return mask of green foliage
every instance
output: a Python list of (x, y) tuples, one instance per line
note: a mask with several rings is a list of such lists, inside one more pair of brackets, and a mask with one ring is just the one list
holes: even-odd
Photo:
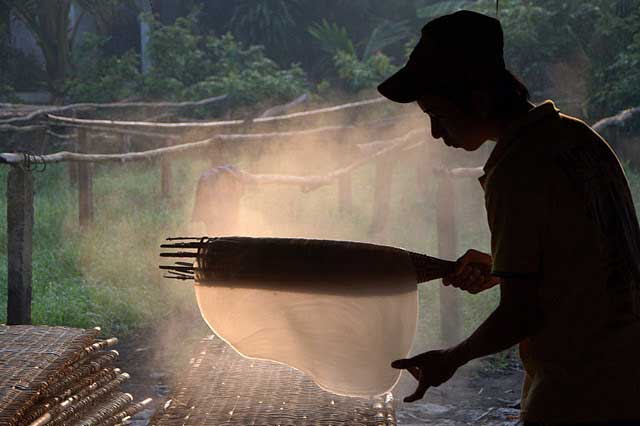
[(112, 56), (106, 55), (103, 49), (109, 39), (93, 34), (86, 34), (78, 46), (74, 50), (72, 58), (73, 72), (66, 82), (66, 94), (72, 102), (110, 102), (133, 97), (138, 93), (140, 81), (139, 65), (137, 56), (131, 51), (121, 56)]
[(302, 11), (302, 0), (274, 0), (266, 1), (244, 0), (235, 0), (234, 11), (230, 23), (230, 28), (233, 33), (241, 37), (246, 44), (268, 46), (278, 46), (281, 52), (286, 52), (292, 41), (291, 34)]
[(57, 101), (63, 94), (64, 79), (66, 79), (69, 66), (70, 54), (70, 28), (69, 15), (72, 0), (1, 0), (5, 5), (10, 8), (17, 17), (23, 22), (33, 35), (41, 49), (45, 60), (49, 89)]
[(355, 55), (340, 51), (334, 58), (336, 68), (339, 76), (350, 91), (357, 92), (361, 90), (375, 86), (395, 71), (396, 67), (391, 64), (390, 58), (383, 54), (379, 53), (368, 57), (362, 61), (358, 59)]
[(202, 49), (202, 37), (197, 32), (195, 17), (191, 16), (178, 18), (173, 25), (163, 25), (148, 14), (145, 19), (150, 23), (151, 29), (148, 47), (152, 66), (145, 84), (149, 96), (161, 98), (171, 98), (180, 97), (182, 90), (206, 78), (211, 67), (211, 61), (205, 55)]
[(16, 96), (14, 87), (8, 84), (6, 84), (0, 83), (0, 100), (3, 102), (10, 102), (19, 103), (19, 99)]
[(407, 21), (391, 22), (393, 21), (384, 20), (374, 28), (366, 43), (361, 57), (365, 59), (377, 54), (382, 53), (383, 49), (389, 46), (406, 39), (411, 33), (409, 29)]
[[(600, 116), (614, 114), (623, 109), (639, 106), (640, 102), (640, 43), (640, 1), (619, 1), (610, 11), (610, 17), (602, 24), (608, 42), (606, 48), (611, 49), (608, 57), (612, 57), (610, 61), (596, 63), (591, 84), (593, 93), (591, 100), (591, 109), (595, 116)], [(612, 50), (611, 46), (616, 46)]]
[(308, 31), (314, 39), (318, 41), (321, 48), (324, 52), (330, 55), (334, 55), (338, 52), (343, 52), (355, 55), (356, 51), (355, 47), (348, 33), (346, 28), (338, 26), (336, 23), (329, 23), (324, 19), (319, 23), (315, 23), (308, 28)]
[[(476, 10), (492, 16), (496, 14), (496, 0), (399, 0), (392, 2), (380, 0), (334, 1), (329, 9), (324, 3), (310, 0), (236, 1), (214, 0), (181, 2), (179, 9), (184, 11), (195, 5), (194, 12), (179, 19), (172, 25), (163, 26), (148, 16), (152, 26), (151, 50), (156, 66), (137, 90), (139, 96), (170, 100), (200, 97), (219, 91), (238, 91), (235, 107), (267, 101), (264, 86), (274, 91), (274, 99), (284, 99), (306, 84), (307, 77), (317, 84), (324, 81), (323, 94), (343, 90), (350, 92), (372, 86), (379, 69), (384, 61), (371, 58), (382, 52), (392, 64), (401, 65), (416, 41), (420, 28), (427, 20), (462, 9)], [(528, 84), (535, 100), (551, 97), (557, 100), (561, 108), (591, 121), (640, 104), (639, 41), (640, 0), (540, 0), (534, 1), (500, 0), (500, 15), (505, 35), (505, 55), (509, 67)], [(132, 85), (125, 82), (134, 62), (132, 55), (116, 60), (112, 58), (85, 68), (106, 71), (97, 78), (103, 82), (92, 82), (78, 64), (78, 55), (72, 55), (68, 48), (74, 46), (74, 22), (68, 22), (69, 0), (0, 0), (19, 19), (32, 31), (45, 56), (46, 66), (44, 71), (30, 58), (17, 54), (8, 56), (8, 77), (0, 80), (19, 91), (39, 89), (44, 80), (58, 97), (76, 81), (81, 87), (71, 90), (72, 99), (86, 99), (95, 93), (99, 99), (117, 99), (134, 95)], [(135, 0), (74, 0), (95, 20), (99, 34), (109, 35), (119, 14), (136, 10)], [(228, 75), (215, 67), (220, 58), (208, 47), (225, 37), (228, 31), (232, 34), (238, 52), (222, 52), (227, 65), (238, 58), (237, 65)], [(74, 81), (61, 84), (71, 69)], [(109, 69), (115, 74), (114, 82), (105, 77)], [(263, 47), (257, 54), (251, 50), (258, 45)], [(285, 90), (292, 81), (292, 90)]]
[(263, 47), (259, 46), (243, 47), (241, 43), (236, 40), (234, 36), (229, 33), (219, 37), (207, 36), (205, 49), (207, 57), (211, 59), (211, 70), (208, 77), (191, 88), (188, 92), (193, 97), (197, 97), (198, 93), (214, 94), (227, 93), (240, 105), (251, 105), (267, 101), (274, 103), (289, 100), (299, 95), (306, 90), (307, 85), (304, 71), (296, 64), (287, 69), (280, 69), (275, 62), (265, 56)]
[[(157, 192), (158, 172), (137, 163), (136, 165), (118, 167), (118, 173), (103, 173), (99, 169), (94, 182), (94, 193), (97, 210), (95, 223), (88, 231), (81, 231), (77, 224), (77, 192), (67, 179), (68, 173), (65, 165), (52, 165), (42, 174), (34, 174), (36, 191), (33, 257), (33, 288), (32, 317), (35, 324), (62, 325), (80, 327), (101, 326), (105, 333), (123, 334), (138, 327), (149, 327), (155, 321), (181, 310), (195, 309), (189, 303), (191, 294), (189, 287), (165, 285), (157, 268), (157, 248), (166, 233), (174, 233), (183, 212), (163, 202)], [(6, 277), (7, 236), (4, 227), (0, 232), (0, 274)], [(7, 281), (3, 278), (0, 282), (0, 300), (6, 300)], [(7, 167), (0, 170), (0, 189), (4, 192)], [(6, 207), (1, 205), (0, 221), (6, 221)], [(5, 321), (6, 309), (0, 309), (0, 323)], [(152, 210), (144, 209), (144, 205), (154, 205)], [(178, 166), (176, 171), (180, 176), (183, 169)]]
[(149, 45), (152, 68), (144, 81), (144, 89), (147, 96), (158, 98), (191, 99), (199, 99), (209, 96), (228, 94), (230, 98), (229, 106), (251, 106), (268, 101), (272, 103), (291, 99), (304, 91), (307, 85), (305, 74), (299, 66), (294, 65), (287, 69), (280, 69), (274, 61), (266, 57), (261, 46), (253, 46), (246, 48), (230, 33), (222, 36), (204, 35), (198, 33), (195, 17), (179, 18), (173, 25), (163, 26), (151, 19), (152, 29)]
[[(524, 3), (518, 0), (500, 0), (500, 16), (505, 36), (505, 58), (509, 67), (526, 82), (536, 99), (551, 97), (557, 100), (562, 107), (568, 106), (588, 120), (593, 121), (626, 108), (640, 104), (639, 75), (637, 71), (640, 60), (640, 27), (637, 23), (640, 18), (640, 0), (592, 0), (588, 1), (570, 0), (559, 2), (548, 0)], [(490, 15), (495, 14), (495, 2), (491, 0), (482, 0), (468, 7)]]
[(565, 13), (559, 13), (557, 8), (549, 8), (542, 4), (532, 4), (524, 7), (518, 1), (502, 1), (500, 15), (504, 29), (505, 37), (505, 57), (508, 62), (508, 66), (529, 85), (531, 92), (536, 93), (542, 92), (550, 85), (548, 68), (565, 55), (573, 44), (569, 31), (569, 16)]
[(405, 22), (395, 22), (384, 21), (373, 30), (368, 39), (360, 43), (364, 48), (360, 59), (353, 43), (346, 29), (335, 24), (324, 20), (309, 27), (308, 31), (319, 43), (324, 53), (331, 54), (338, 82), (345, 89), (350, 92), (355, 92), (375, 86), (397, 68), (391, 63), (391, 59), (381, 51), (386, 47), (407, 37), (407, 27)]

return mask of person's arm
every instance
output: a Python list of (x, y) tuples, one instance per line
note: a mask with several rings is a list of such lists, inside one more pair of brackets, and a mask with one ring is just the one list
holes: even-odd
[(500, 286), (501, 296), (499, 305), (492, 313), (476, 330), (469, 338), (449, 350), (452, 357), (457, 359), (461, 365), (480, 357), (496, 353), (509, 348), (527, 337), (534, 335), (543, 327), (544, 321), (538, 301), (539, 280), (534, 278), (503, 278)]
[(473, 359), (502, 351), (537, 333), (544, 326), (544, 320), (539, 306), (538, 299), (539, 280), (532, 278), (503, 278), (500, 286), (501, 290), (501, 297), (499, 305), (493, 312), (476, 330), (470, 337), (454, 347), (447, 349), (427, 352), (408, 359), (393, 361), (392, 367), (408, 370), (420, 383), (413, 394), (405, 398), (405, 402), (411, 402), (421, 399), (429, 387), (439, 385), (450, 379), (458, 368)]

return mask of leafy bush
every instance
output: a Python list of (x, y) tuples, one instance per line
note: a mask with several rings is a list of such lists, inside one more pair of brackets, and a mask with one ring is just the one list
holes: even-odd
[(150, 19), (152, 30), (149, 45), (152, 67), (149, 74), (144, 80), (144, 91), (147, 96), (156, 98), (195, 99), (224, 94), (229, 95), (232, 106), (252, 106), (268, 100), (272, 103), (278, 101), (289, 100), (306, 90), (307, 84), (305, 74), (299, 66), (294, 65), (287, 69), (280, 69), (275, 62), (266, 57), (262, 46), (251, 46), (246, 48), (229, 33), (219, 37), (211, 35), (202, 35), (197, 32), (196, 19), (192, 16), (188, 18), (180, 18), (172, 25), (162, 26), (156, 20)]
[(404, 22), (393, 23), (384, 21), (374, 29), (367, 39), (361, 41), (359, 45), (363, 46), (360, 60), (357, 50), (346, 29), (335, 24), (324, 20), (320, 23), (315, 23), (308, 28), (308, 32), (315, 38), (324, 52), (331, 55), (337, 78), (337, 83), (350, 92), (355, 92), (375, 86), (391, 74), (396, 68), (391, 62), (391, 58), (381, 52), (383, 48), (406, 38), (407, 28)]
[(185, 97), (193, 99), (225, 93), (230, 95), (234, 103), (245, 106), (258, 104), (266, 101), (270, 103), (286, 101), (299, 95), (306, 90), (307, 84), (304, 72), (297, 64), (288, 69), (280, 69), (275, 62), (265, 56), (262, 46), (252, 46), (246, 49), (229, 33), (221, 37), (210, 36), (206, 38), (206, 57), (211, 59), (210, 75), (203, 80), (189, 87), (184, 91)]
[(362, 61), (358, 59), (355, 55), (344, 51), (339, 51), (334, 58), (336, 68), (339, 76), (348, 89), (355, 92), (375, 86), (387, 77), (392, 74), (396, 67), (391, 64), (390, 58), (381, 53), (376, 54), (368, 57)]
[(107, 102), (125, 99), (134, 96), (138, 93), (140, 81), (139, 64), (137, 56), (132, 51), (120, 56), (109, 56), (104, 53), (104, 47), (108, 42), (108, 38), (99, 36), (95, 34), (85, 34), (78, 47), (73, 51), (72, 60), (73, 72), (66, 82), (66, 92), (71, 101)]
[(191, 17), (182, 17), (177, 19), (173, 25), (163, 25), (148, 14), (145, 19), (149, 21), (151, 29), (148, 47), (152, 66), (144, 84), (146, 94), (152, 97), (165, 99), (181, 97), (181, 93), (185, 88), (203, 80), (209, 73), (211, 66), (211, 61), (207, 58), (202, 50), (202, 37), (197, 34), (196, 21)]
[[(635, 2), (635, 6), (620, 14), (615, 13), (615, 9), (611, 12), (610, 18), (601, 23), (602, 31), (606, 36), (607, 44), (606, 48), (613, 57), (608, 61), (602, 61), (596, 64), (591, 83), (592, 95), (590, 107), (595, 116), (599, 117), (616, 113), (623, 109), (640, 106), (640, 58), (640, 27), (637, 23), (640, 19), (640, 2)], [(612, 50), (611, 46), (616, 46)]]
[[(551, 96), (561, 103), (578, 104), (577, 110), (590, 122), (623, 109), (640, 104), (640, 78), (637, 70), (640, 63), (640, 27), (637, 23), (640, 18), (640, 5), (639, 1), (582, 0), (522, 2), (514, 0), (502, 0), (500, 4), (500, 16), (505, 35), (505, 57), (511, 69), (523, 78), (537, 98)], [(495, 10), (495, 1), (481, 0), (472, 8), (492, 15)]]
[(4, 102), (11, 102), (18, 103), (19, 99), (15, 96), (15, 90), (12, 86), (8, 84), (4, 84), (0, 83), (0, 100)]

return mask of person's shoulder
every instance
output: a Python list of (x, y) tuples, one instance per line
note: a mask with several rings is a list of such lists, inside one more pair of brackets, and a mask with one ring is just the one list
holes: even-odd
[(574, 135), (580, 137), (585, 137), (597, 139), (603, 139), (591, 126), (581, 119), (562, 113), (557, 114), (559, 118), (558, 122), (561, 129)]

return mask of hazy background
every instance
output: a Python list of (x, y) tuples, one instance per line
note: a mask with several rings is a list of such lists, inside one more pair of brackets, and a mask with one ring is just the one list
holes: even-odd
[[(307, 93), (306, 100), (286, 113), (374, 97), (375, 86), (404, 62), (426, 20), (464, 7), (495, 15), (495, 1), (362, 0), (184, 1), (0, 0), (0, 101), (25, 103), (194, 100), (225, 94), (226, 100), (206, 107), (167, 111), (158, 109), (100, 112), (84, 116), (163, 121), (250, 118)], [(84, 327), (100, 325), (108, 333), (124, 334), (187, 320), (197, 333), (204, 333), (190, 285), (160, 278), (158, 248), (164, 237), (205, 232), (190, 221), (198, 176), (213, 165), (231, 164), (246, 172), (303, 175), (328, 173), (357, 157), (356, 144), (391, 138), (428, 124), (414, 106), (398, 106), (385, 103), (313, 120), (294, 120), (268, 130), (296, 130), (325, 125), (362, 123), (402, 115), (391, 129), (364, 128), (356, 132), (276, 139), (268, 142), (240, 142), (173, 158), (172, 192), (170, 198), (161, 197), (159, 161), (96, 164), (94, 183), (95, 222), (87, 231), (79, 231), (77, 191), (65, 164), (51, 165), (37, 174), (33, 263), (33, 322)], [(552, 97), (564, 111), (591, 123), (640, 103), (640, 0), (536, 1), (500, 1), (500, 17), (505, 28), (507, 64), (527, 83), (536, 102)], [(247, 187), (241, 201), (241, 231), (249, 235), (298, 236), (372, 241), (437, 255), (436, 206), (434, 167), (482, 166), (491, 146), (471, 154), (445, 149), (425, 131), (427, 146), (394, 156), (390, 219), (383, 232), (372, 233), (375, 164), (369, 163), (353, 173), (353, 210), (340, 212), (336, 184), (305, 193), (295, 186), (276, 185)], [(480, 186), (474, 178), (456, 180), (455, 190), (458, 255), (471, 248), (489, 251), (488, 233)], [(437, 283), (420, 288), (421, 318), (416, 348), (420, 349), (439, 344)], [(610, 137), (625, 165), (636, 201), (640, 201), (640, 178), (636, 171), (637, 122)], [(26, 150), (41, 154), (72, 148), (67, 141), (2, 132), (0, 138), (1, 151)], [(494, 289), (477, 296), (463, 295), (464, 331), (470, 332), (495, 306), (498, 294)], [(157, 148), (165, 143), (154, 138), (97, 138), (92, 145), (92, 152), (116, 152)], [(6, 228), (0, 227), (0, 300), (6, 300)], [(181, 135), (184, 142), (210, 136), (200, 132)], [(215, 131), (219, 133), (265, 131), (256, 127)], [(0, 168), (0, 191), (3, 195), (7, 169)], [(0, 197), (0, 223), (5, 223), (5, 199)], [(5, 310), (0, 308), (0, 322), (5, 321)]]

